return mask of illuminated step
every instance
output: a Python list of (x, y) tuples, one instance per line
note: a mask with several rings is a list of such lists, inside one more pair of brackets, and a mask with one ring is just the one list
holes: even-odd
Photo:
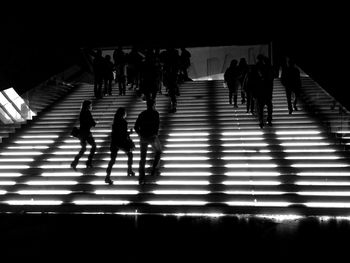
[[(79, 149), (79, 141), (69, 136), (73, 118), (78, 118), (81, 101), (88, 98), (87, 94), (93, 97), (92, 85), (75, 93), (71, 100), (56, 107), (40, 120), (33, 123), (29, 129), (19, 137), (12, 140), (22, 143), (12, 143), (0, 156), (0, 166), (4, 164), (0, 178), (0, 202), (20, 206), (34, 206), (59, 205), (63, 202), (85, 207), (113, 206), (118, 207), (144, 205), (157, 207), (161, 210), (167, 207), (202, 207), (213, 204), (224, 207), (267, 207), (286, 208), (290, 206), (307, 204), (311, 207), (329, 206), (334, 203), (338, 207), (348, 207), (350, 169), (347, 158), (327, 136), (318, 123), (303, 111), (288, 116), (284, 89), (276, 80), (274, 95), (274, 121), (273, 128), (259, 129), (256, 117), (245, 113), (245, 105), (239, 105), (239, 110), (234, 110), (227, 102), (228, 98), (227, 89), (215, 93), (209, 90), (223, 84), (222, 80), (217, 82), (185, 83), (178, 99), (178, 113), (170, 115), (167, 112), (168, 97), (158, 96), (157, 108), (161, 116), (161, 124), (166, 122), (159, 132), (164, 152), (161, 163), (161, 175), (156, 178), (148, 178), (148, 184), (140, 187), (137, 176), (129, 179), (126, 175), (126, 155), (120, 152), (111, 175), (115, 183), (112, 187), (104, 183), (105, 170), (109, 159), (109, 135), (114, 113), (121, 105), (128, 107), (130, 102), (135, 101), (128, 114), (128, 124), (131, 128), (139, 113), (146, 108), (140, 98), (111, 96), (95, 102), (93, 108), (93, 116), (100, 121), (93, 131), (98, 146), (93, 169), (86, 169), (84, 165), (89, 148), (82, 158), (76, 172), (68, 166)], [(30, 169), (9, 169), (8, 164), (26, 165), (42, 153), (46, 155)], [(134, 170), (138, 176), (139, 147), (134, 152)], [(58, 132), (66, 132), (67, 136), (60, 137), (61, 142), (56, 142)], [(217, 108), (215, 112), (208, 108), (209, 101)], [(44, 148), (51, 143), (55, 140), (55, 148)], [(317, 203), (317, 196), (323, 196), (321, 201)], [(133, 138), (138, 144), (138, 137), (134, 134)], [(20, 150), (22, 145), (23, 154), (19, 155)]]

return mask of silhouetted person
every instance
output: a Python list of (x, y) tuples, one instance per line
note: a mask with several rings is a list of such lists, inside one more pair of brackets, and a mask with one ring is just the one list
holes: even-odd
[(273, 81), (274, 77), (274, 72), (268, 58), (260, 54), (257, 58), (258, 60), (255, 67), (256, 80), (255, 91), (254, 91), (257, 102), (257, 108), (259, 123), (260, 128), (263, 128), (264, 124), (264, 107), (266, 104), (268, 113), (267, 118), (267, 125), (272, 126), (272, 112), (273, 108), (272, 103)]
[(105, 67), (105, 60), (102, 56), (102, 52), (101, 50), (97, 50), (95, 57), (93, 61), (94, 81), (94, 94), (96, 98), (101, 98), (102, 94), (102, 88), (104, 79)]
[[(289, 58), (290, 59), (286, 59), (286, 64), (282, 69), (281, 77), (281, 81), (285, 88), (288, 106), (289, 114), (292, 114), (293, 110), (297, 111), (298, 110), (297, 105), (297, 99), (299, 95), (301, 87), (301, 82), (300, 73), (299, 69), (295, 66), (295, 63), (293, 59)], [(292, 93), (294, 96), (293, 107), (292, 105)]]
[(155, 152), (154, 159), (151, 172), (151, 175), (158, 175), (159, 171), (160, 158), (162, 153), (162, 147), (160, 141), (158, 137), (159, 125), (159, 113), (155, 109), (155, 100), (147, 100), (147, 110), (140, 113), (135, 123), (134, 129), (140, 137), (140, 152), (139, 175), (139, 182), (142, 183), (144, 182), (145, 172), (145, 167), (147, 151), (148, 145), (151, 145)]
[(162, 94), (162, 84), (163, 78), (162, 67), (163, 67), (161, 59), (160, 50), (161, 49), (157, 48), (156, 47), (154, 56), (155, 62), (157, 73), (157, 87), (159, 94)]
[(127, 162), (128, 166), (127, 175), (130, 176), (134, 176), (135, 174), (132, 169), (133, 155), (132, 151), (134, 148), (134, 144), (131, 139), (129, 135), (128, 126), (126, 119), (127, 114), (125, 108), (120, 107), (115, 113), (112, 128), (111, 138), (110, 151), (111, 152), (110, 159), (106, 172), (105, 182), (109, 184), (114, 184), (110, 177), (111, 171), (116, 159), (119, 149), (124, 151), (128, 157), (128, 161)]
[(166, 87), (168, 91), (168, 94), (170, 98), (170, 108), (169, 112), (172, 113), (176, 112), (177, 108), (177, 97), (175, 96), (179, 96), (178, 78), (179, 66), (179, 56), (177, 50), (174, 48), (169, 48), (163, 53), (162, 54), (164, 66), (163, 64), (163, 82)]
[(114, 65), (111, 60), (111, 56), (110, 55), (106, 55), (105, 57), (104, 76), (104, 95), (112, 95), (112, 89), (113, 75)]
[(135, 89), (138, 89), (139, 87), (140, 68), (143, 58), (138, 52), (138, 51), (136, 47), (133, 47), (131, 51), (127, 56), (127, 72), (128, 84), (132, 84), (131, 85), (129, 89), (133, 89), (133, 88), (135, 84)]
[(252, 68), (248, 68), (248, 70), (245, 78), (244, 79), (242, 86), (243, 91), (244, 89), (246, 100), (246, 112), (254, 114), (255, 107), (255, 103), (256, 103), (254, 98), (253, 93), (255, 89), (256, 81), (256, 76), (254, 76), (254, 71)]
[(126, 76), (125, 72), (126, 68), (126, 59), (127, 59), (126, 55), (123, 51), (121, 47), (118, 47), (114, 52), (113, 54), (114, 64), (116, 71), (116, 77), (115, 82), (118, 83), (119, 93), (119, 95), (125, 95), (126, 93)]
[(159, 76), (158, 70), (155, 59), (154, 54), (152, 49), (147, 49), (145, 59), (141, 65), (140, 76), (140, 81), (141, 91), (145, 96), (146, 100), (152, 99), (155, 100), (159, 88), (158, 85), (158, 80)]
[(226, 83), (229, 90), (229, 103), (232, 104), (232, 98), (233, 96), (234, 106), (236, 108), (238, 107), (237, 102), (237, 95), (238, 89), (240, 84), (239, 79), (240, 74), (238, 66), (237, 67), (238, 61), (234, 59), (233, 59), (230, 64), (229, 69), (228, 67), (224, 74), (224, 80)]
[(96, 125), (96, 123), (93, 118), (90, 111), (91, 109), (91, 101), (87, 100), (83, 101), (79, 118), (80, 122), (79, 134), (79, 138), (81, 146), (81, 150), (79, 152), (75, 157), (71, 165), (71, 167), (75, 170), (79, 160), (86, 150), (86, 145), (88, 142), (91, 146), (91, 149), (86, 163), (86, 167), (88, 168), (92, 167), (92, 161), (96, 148), (96, 144), (90, 129)]
[(190, 52), (183, 47), (181, 48), (180, 61), (180, 77), (182, 81), (186, 81), (191, 80), (188, 76), (188, 68), (189, 68), (191, 64), (190, 57), (191, 59), (191, 55)]
[(241, 103), (244, 104), (246, 100), (246, 92), (244, 88), (244, 83), (247, 77), (248, 72), (249, 68), (249, 67), (247, 63), (245, 58), (241, 58), (238, 65), (239, 73), (239, 79), (241, 91)]

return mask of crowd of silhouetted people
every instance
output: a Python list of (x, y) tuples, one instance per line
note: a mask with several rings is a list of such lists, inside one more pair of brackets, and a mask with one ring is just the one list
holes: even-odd
[[(229, 92), (229, 104), (233, 104), (233, 108), (238, 108), (238, 94), (241, 90), (241, 103), (246, 105), (246, 112), (257, 116), (258, 118), (260, 128), (263, 128), (265, 125), (272, 126), (273, 103), (272, 102), (275, 72), (269, 58), (261, 54), (257, 55), (257, 62), (253, 65), (248, 65), (245, 58), (241, 58), (239, 62), (235, 59), (233, 59), (224, 74), (224, 80)], [(286, 90), (286, 94), (289, 114), (292, 114), (293, 110), (297, 112), (297, 101), (300, 94), (301, 85), (300, 72), (291, 58), (286, 57), (282, 64), (281, 73), (281, 81)], [(267, 111), (266, 124), (265, 122), (264, 109), (266, 105)], [(292, 97), (294, 98), (292, 103)]]
[(148, 48), (143, 50), (133, 47), (129, 53), (125, 53), (122, 47), (119, 47), (113, 51), (113, 56), (107, 55), (103, 56), (101, 50), (97, 50), (94, 56), (93, 62), (94, 82), (94, 95), (98, 100), (104, 96), (112, 95), (112, 87), (113, 79), (118, 85), (119, 95), (125, 95), (127, 86), (129, 90), (135, 90), (140, 97), (141, 95), (145, 101), (151, 99), (156, 100), (157, 94), (163, 94), (162, 89), (165, 88), (165, 95), (169, 96), (169, 112), (176, 112), (177, 104), (177, 98), (180, 94), (178, 85), (183, 82), (192, 80), (188, 76), (188, 70), (191, 64), (190, 58), (192, 54), (184, 47), (180, 48), (181, 53), (175, 48), (168, 48), (162, 51), (158, 48)]
[[(155, 109), (157, 94), (162, 94), (163, 86), (169, 98), (169, 113), (176, 113), (177, 98), (180, 94), (179, 89), (179, 84), (185, 81), (192, 80), (188, 76), (188, 69), (191, 64), (190, 60), (191, 54), (185, 48), (181, 48), (181, 55), (176, 48), (168, 48), (160, 53), (160, 49), (147, 48), (143, 53), (138, 51), (135, 47), (128, 54), (124, 53), (123, 48), (119, 47), (113, 52), (113, 63), (110, 55), (102, 56), (101, 50), (97, 51), (93, 62), (94, 76), (94, 96), (98, 99), (112, 94), (113, 80), (118, 86), (120, 96), (125, 95), (127, 86), (146, 101), (147, 108), (139, 114), (133, 128), (129, 129), (126, 119), (127, 111), (124, 107), (119, 107), (114, 116), (110, 140), (110, 160), (106, 170), (105, 183), (112, 185), (111, 172), (119, 151), (122, 150), (127, 156), (127, 177), (136, 175), (132, 168), (135, 145), (129, 135), (134, 131), (139, 135), (140, 141), (139, 181), (142, 185), (145, 181), (146, 173), (145, 168), (148, 145), (154, 149), (154, 159), (149, 174), (153, 176), (159, 174), (159, 169), (162, 152), (162, 145), (158, 137), (160, 123), (159, 112)], [(238, 95), (240, 91), (241, 105), (246, 104), (246, 112), (257, 116), (261, 129), (266, 125), (272, 126), (273, 105), (272, 100), (274, 80), (274, 71), (269, 58), (259, 53), (256, 64), (249, 65), (244, 57), (239, 60), (233, 59), (224, 74), (224, 82), (229, 92), (229, 104), (233, 104), (233, 108), (238, 108)], [(92, 101), (83, 101), (79, 118), (80, 124), (79, 133), (76, 137), (80, 140), (81, 148), (70, 165), (75, 170), (80, 159), (86, 150), (87, 143), (92, 146), (86, 162), (86, 168), (93, 167), (92, 161), (96, 150), (96, 144), (90, 129), (96, 125), (91, 113)], [(298, 110), (297, 103), (301, 87), (300, 72), (292, 59), (286, 58), (281, 69), (281, 82), (285, 88), (289, 114)], [(267, 106), (267, 116), (265, 124), (264, 110)]]

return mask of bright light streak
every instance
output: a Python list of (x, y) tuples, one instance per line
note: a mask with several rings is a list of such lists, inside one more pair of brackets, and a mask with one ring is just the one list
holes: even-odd
[(0, 181), (0, 185), (14, 185), (17, 183), (14, 181)]
[(22, 176), (22, 173), (15, 173), (11, 172), (9, 173), (2, 173), (0, 174), (0, 178), (3, 177), (18, 177)]
[(320, 134), (321, 132), (322, 131), (314, 130), (291, 130), (293, 129), (286, 131), (276, 131), (276, 134), (279, 135), (305, 135)]
[(57, 200), (9, 200), (5, 202), (10, 205), (60, 205), (64, 202)]
[(350, 196), (350, 192), (348, 191), (315, 191), (302, 191), (298, 192), (299, 195), (314, 196)]
[(14, 141), (14, 143), (19, 144), (51, 144), (55, 141), (53, 140), (16, 140), (18, 141)]
[(77, 205), (126, 205), (130, 203), (130, 201), (126, 200), (76, 200), (72, 202)]
[(171, 214), (177, 217), (191, 216), (198, 217), (211, 217), (216, 218), (221, 217), (226, 215), (222, 213), (174, 213), (176, 214)]
[(17, 191), (18, 194), (23, 195), (66, 195), (72, 193), (72, 191), (66, 190), (42, 190), (36, 189), (38, 190), (21, 190)]
[(46, 138), (57, 138), (60, 136), (56, 135), (47, 135), (42, 134), (38, 135), (27, 135), (19, 136), (20, 138), (27, 139)]
[(350, 182), (340, 181), (298, 181), (294, 183), (297, 185), (312, 185), (323, 186), (321, 185), (328, 186), (349, 186), (350, 184)]
[(295, 153), (310, 152), (314, 152), (318, 153), (323, 152), (336, 152), (336, 150), (334, 149), (284, 149), (283, 152)]
[(264, 140), (263, 138), (259, 137), (238, 137), (234, 138), (230, 137), (231, 138), (220, 138), (221, 141), (260, 141)]
[(201, 147), (208, 147), (211, 145), (207, 144), (165, 144), (164, 147), (167, 148), (190, 148), (194, 147), (192, 148)]
[(135, 190), (96, 190), (94, 193), (98, 195), (135, 195), (139, 193), (139, 191)]
[[(48, 158), (47, 161), (52, 162), (57, 162), (68, 161), (72, 161), (73, 159), (72, 157), (68, 158), (52, 157), (54, 158)], [(84, 158), (83, 156), (81, 159), (80, 157), (80, 161), (86, 161), (87, 159), (87, 157)]]
[(275, 164), (258, 164), (242, 163), (233, 164), (235, 163), (231, 164), (226, 164), (225, 167), (230, 168), (275, 168), (278, 166)]
[(227, 205), (232, 206), (250, 206), (267, 207), (287, 207), (293, 203), (285, 202), (259, 202), (241, 201), (232, 201), (230, 202), (226, 202)]
[(225, 147), (266, 147), (269, 145), (266, 143), (247, 143), (244, 142), (240, 143), (223, 143), (222, 146)]
[(228, 181), (224, 181), (223, 184), (226, 185), (279, 185), (282, 184), (278, 181), (251, 181), (253, 180), (235, 181), (230, 180)]
[(164, 167), (167, 168), (209, 168), (213, 166), (209, 164), (208, 164), (165, 164)]
[(234, 195), (280, 195), (287, 194), (287, 192), (277, 191), (256, 191), (252, 190), (248, 191), (234, 190), (236, 191), (224, 191), (225, 194)]
[[(67, 169), (67, 168), (71, 169), (69, 164), (57, 164), (49, 165), (51, 164), (47, 164), (45, 165), (41, 165), (40, 168), (43, 169)], [(79, 168), (85, 168), (85, 165), (83, 164), (76, 166)]]
[(301, 172), (296, 174), (299, 176), (350, 176), (350, 172)]
[(178, 154), (185, 153), (183, 154), (189, 153), (193, 154), (202, 153), (208, 153), (209, 151), (210, 150), (194, 149), (192, 150), (168, 150), (162, 151), (166, 154), (173, 153)]
[(287, 147), (289, 146), (293, 147), (302, 146), (327, 146), (331, 144), (324, 142), (294, 142), (290, 143), (282, 143), (279, 145)]
[(209, 160), (209, 157), (197, 156), (172, 156), (170, 157), (163, 157), (162, 160), (183, 160), (187, 161), (185, 160), (194, 161), (205, 160)]
[(212, 174), (213, 173), (207, 172), (162, 172), (162, 176), (211, 176)]
[(280, 173), (276, 172), (226, 172), (225, 175), (228, 176), (280, 176)]
[(31, 155), (29, 156), (36, 155), (41, 155), (42, 153), (43, 152), (31, 151), (29, 152), (4, 152), (0, 153), (0, 155), (7, 156), (18, 156)]
[(209, 181), (199, 180), (194, 180), (196, 181), (190, 180), (159, 180), (155, 182), (158, 185), (209, 185)]
[(210, 191), (196, 190), (155, 190), (151, 193), (162, 195), (205, 195), (210, 193)]
[(43, 177), (61, 177), (59, 176), (66, 177), (76, 177), (81, 176), (84, 174), (80, 172), (70, 172), (66, 171), (68, 172), (45, 172), (40, 175)]
[(195, 142), (202, 141), (209, 141), (209, 139), (207, 138), (182, 138), (176, 139), (170, 138), (165, 141), (172, 142), (190, 142), (197, 141)]
[(329, 168), (330, 167), (337, 168), (342, 167), (346, 167), (350, 166), (348, 164), (344, 164), (340, 163), (339, 164), (329, 163), (320, 163), (316, 164), (307, 163), (303, 164), (293, 164), (290, 166), (297, 168), (314, 167), (318, 168), (323, 167)]
[(204, 133), (196, 132), (194, 133), (170, 133), (169, 136), (172, 137), (184, 137), (199, 136), (209, 136), (209, 133)]
[(70, 181), (66, 180), (58, 181), (44, 181), (34, 180), (30, 180), (32, 181), (28, 181), (24, 184), (29, 185), (76, 185), (78, 184), (77, 181)]
[(160, 201), (156, 200), (158, 201), (147, 201), (146, 203), (150, 204), (151, 205), (185, 205), (185, 206), (188, 205), (200, 206), (205, 205), (208, 203), (204, 201), (197, 201), (179, 200), (163, 200), (165, 201), (159, 200)]
[(220, 159), (225, 160), (270, 160), (273, 158), (269, 156), (225, 156)]
[(228, 153), (268, 153), (272, 151), (265, 149), (254, 150), (248, 149), (249, 150), (245, 149), (233, 149), (235, 150), (229, 149), (231, 150), (224, 150), (221, 152)]
[(265, 134), (261, 131), (240, 131), (238, 132), (223, 132), (222, 135), (225, 136), (244, 136), (257, 135), (261, 135)]

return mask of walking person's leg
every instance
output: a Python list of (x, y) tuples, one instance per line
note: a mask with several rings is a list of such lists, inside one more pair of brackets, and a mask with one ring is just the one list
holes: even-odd
[(110, 173), (111, 175), (112, 168), (114, 164), (118, 153), (118, 149), (113, 149), (112, 151), (111, 149), (110, 160), (108, 164), (108, 168), (107, 166), (106, 173), (105, 182), (111, 185), (112, 183), (113, 185), (113, 181), (110, 178)]

